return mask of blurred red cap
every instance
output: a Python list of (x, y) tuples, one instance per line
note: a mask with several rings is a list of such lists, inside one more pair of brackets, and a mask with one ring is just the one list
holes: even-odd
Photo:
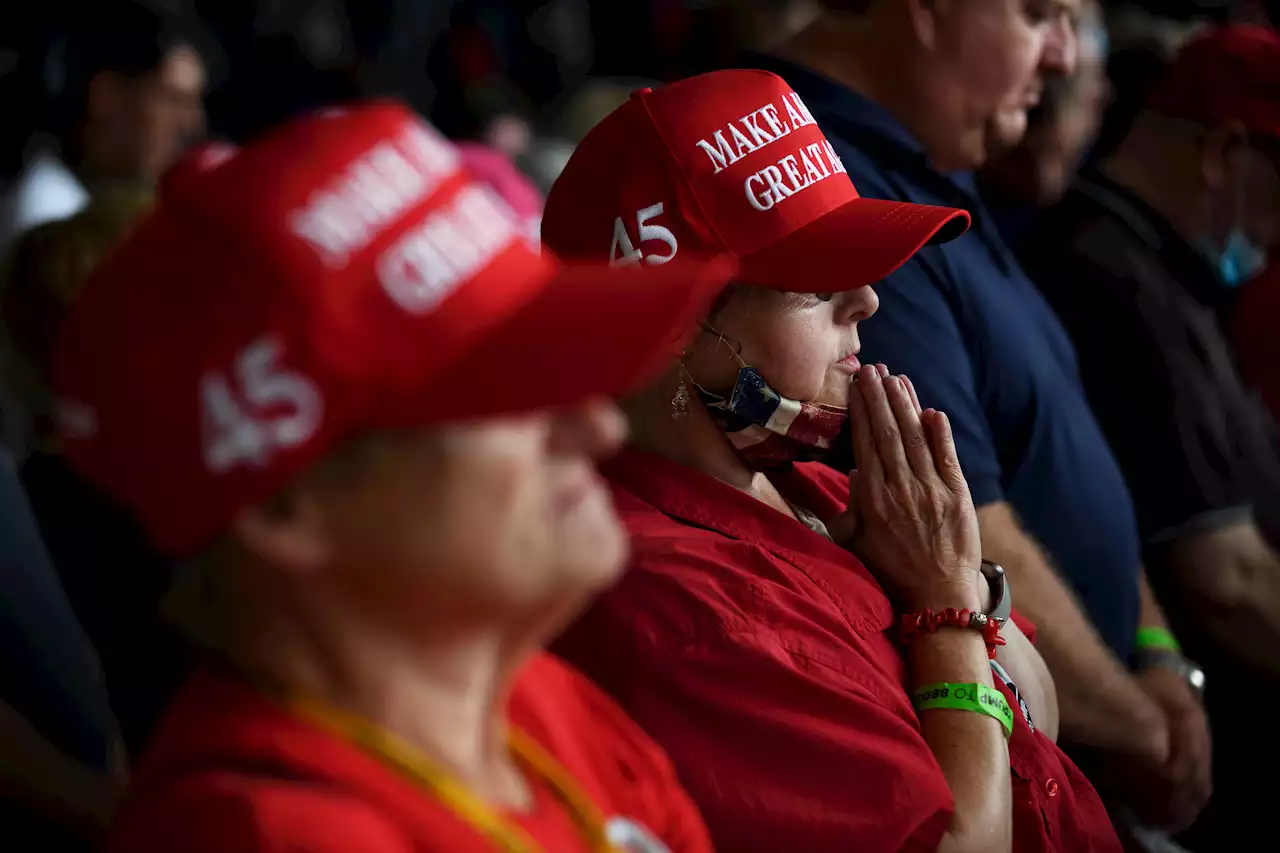
[(198, 151), (163, 184), (157, 207), (91, 277), (64, 324), (55, 361), (60, 431), (71, 463), (133, 510), (160, 547), (187, 554), (226, 530), (238, 511), (268, 498), (337, 443), (365, 430), (403, 428), (556, 405), (623, 392), (669, 358), (672, 336), (689, 329), (733, 271), (728, 264), (684, 267), (660, 274), (563, 267), (534, 246), (505, 202), (461, 167), (456, 148), (402, 106), (383, 103), (328, 110), (297, 120), (238, 150)]
[(1234, 25), (1212, 28), (1192, 38), (1172, 61), (1153, 97), (1151, 108), (1165, 115), (1213, 128), (1238, 121), (1250, 134), (1280, 139), (1280, 35), (1272, 28), (1253, 25)]

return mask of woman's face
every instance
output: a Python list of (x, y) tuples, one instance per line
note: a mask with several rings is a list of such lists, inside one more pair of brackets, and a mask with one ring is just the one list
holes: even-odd
[(859, 366), (857, 355), (860, 349), (857, 324), (878, 310), (878, 298), (870, 286), (837, 294), (786, 293), (761, 288), (736, 286), (725, 305), (706, 320), (707, 329), (698, 336), (685, 359), (685, 367), (698, 385), (713, 393), (726, 394), (732, 389), (742, 363), (754, 367), (779, 394), (796, 400), (840, 406), (847, 405), (848, 384)]
[(330, 564), (351, 596), (363, 597), (369, 610), (395, 620), (512, 621), (582, 604), (588, 596), (616, 580), (626, 559), (627, 541), (595, 462), (617, 450), (625, 435), (625, 420), (612, 402), (597, 401), (557, 410), (489, 419), (370, 439), (360, 450), (351, 475), (334, 481), (317, 500)]

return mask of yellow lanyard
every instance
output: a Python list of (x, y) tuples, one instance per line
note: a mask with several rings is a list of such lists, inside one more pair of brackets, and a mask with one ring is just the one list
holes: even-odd
[[(354, 743), (417, 783), (478, 832), (488, 837), (503, 853), (541, 853), (542, 848), (522, 826), (500, 813), (470, 791), (443, 768), (402, 738), (362, 718), (305, 698), (289, 701), (288, 705), (295, 713), (337, 736)], [(570, 773), (528, 735), (513, 727), (509, 731), (509, 747), (524, 765), (547, 784), (596, 853), (621, 853), (606, 839), (604, 815), (573, 780)]]

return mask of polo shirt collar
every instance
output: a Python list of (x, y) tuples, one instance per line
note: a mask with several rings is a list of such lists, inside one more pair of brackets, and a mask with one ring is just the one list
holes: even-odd
[[(638, 500), (670, 518), (738, 540), (756, 543), (775, 553), (782, 551), (806, 554), (836, 563), (859, 562), (851, 553), (802, 523), (776, 510), (758, 499), (701, 472), (654, 454), (627, 447), (616, 457), (601, 465), (601, 471), (617, 492)], [(770, 475), (770, 479), (786, 500), (807, 510), (825, 523), (844, 511), (847, 505), (822, 486), (809, 472), (816, 463), (804, 463)], [(626, 514), (626, 500), (624, 496), (618, 503)]]
[[(745, 56), (751, 66), (777, 74), (787, 81), (801, 96), (822, 127), (830, 129), (831, 135), (846, 138), (856, 146), (865, 148), (874, 141), (876, 150), (866, 152), (879, 159), (891, 159), (895, 166), (909, 172), (943, 178), (972, 202), (979, 198), (973, 174), (965, 171), (945, 173), (933, 167), (920, 140), (885, 107), (849, 86), (790, 60), (769, 54), (749, 53)], [(957, 204), (964, 207), (974, 213), (974, 204)]]
[(1166, 269), (1177, 270), (1180, 283), (1197, 301), (1210, 307), (1219, 308), (1232, 302), (1232, 291), (1220, 283), (1217, 273), (1207, 259), (1179, 233), (1169, 220), (1123, 185), (1113, 180), (1098, 167), (1090, 167), (1081, 174), (1075, 189), (1120, 222), (1130, 234), (1160, 256)]
[(905, 150), (924, 157), (925, 153), (920, 141), (884, 107), (847, 85), (836, 81), (811, 69), (774, 55), (751, 53), (747, 55), (753, 66), (776, 74), (784, 79), (801, 94), (810, 111), (816, 115), (821, 114), (824, 120), (836, 120), (857, 126), (864, 131), (870, 131)]

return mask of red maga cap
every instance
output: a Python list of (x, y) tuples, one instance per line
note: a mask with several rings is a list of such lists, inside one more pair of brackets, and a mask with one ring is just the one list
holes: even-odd
[(55, 360), (60, 432), (71, 463), (133, 510), (157, 543), (173, 553), (189, 553), (226, 530), (238, 511), (268, 498), (335, 444), (365, 430), (403, 428), (561, 404), (624, 391), (672, 356), (671, 341), (690, 329), (733, 272), (731, 263), (682, 268), (664, 275), (565, 267), (536, 249), (504, 201), (460, 167), (456, 148), (400, 105), (381, 103), (324, 111), (290, 123), (256, 142), (190, 163), (162, 185), (158, 206), (92, 275), (64, 324)]
[(582, 141), (549, 194), (543, 217), (543, 242), (564, 257), (606, 259), (612, 264), (663, 264), (678, 257), (705, 258), (727, 253), (740, 260), (739, 281), (782, 290), (838, 292), (874, 283), (894, 270), (924, 245), (957, 237), (968, 228), (969, 214), (955, 209), (861, 198), (836, 153), (797, 94), (780, 76), (756, 70), (727, 70), (696, 76), (653, 91), (642, 89), (595, 127)]
[(1152, 99), (1151, 108), (1165, 115), (1212, 127), (1238, 122), (1251, 134), (1280, 139), (1280, 35), (1273, 28), (1251, 25), (1235, 25), (1209, 29), (1190, 40), (1180, 51), (1168, 68)]

